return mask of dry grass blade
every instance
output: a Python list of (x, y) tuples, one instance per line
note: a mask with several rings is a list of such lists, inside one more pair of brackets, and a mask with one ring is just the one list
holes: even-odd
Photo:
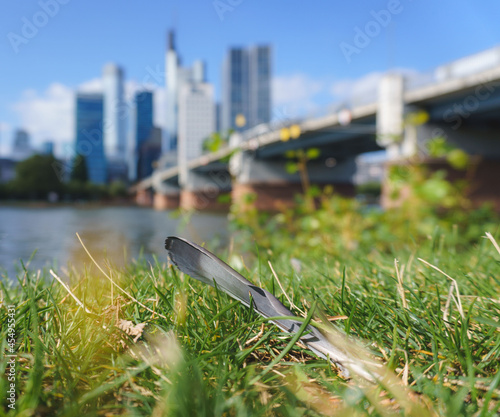
[(451, 300), (453, 296), (454, 286), (454, 282), (452, 282), (450, 286), (450, 287), (447, 299), (444, 310), (443, 311), (443, 320), (447, 329), (447, 331), (450, 330), (450, 325), (448, 321), (449, 308), (451, 303)]
[(400, 272), (398, 266), (398, 262), (395, 258), (394, 263), (398, 282), (397, 286), (399, 294), (401, 298), (403, 307), (408, 310), (408, 306), (403, 285), (403, 282), (404, 264)]
[(485, 234), (487, 238), (491, 241), (495, 248), (498, 252), (500, 255), (500, 247), (494, 238), (491, 234), (492, 233), (486, 232)]
[(92, 261), (96, 266), (108, 280), (130, 299), (135, 302), (139, 305), (152, 313), (157, 315), (167, 320), (167, 317), (153, 310), (146, 306), (135, 298), (113, 281), (113, 280), (100, 266), (95, 260), (90, 253), (84, 244), (78, 233), (76, 234), (81, 244), (85, 251)]
[(306, 313), (301, 310), (296, 306), (294, 305), (293, 301), (289, 298), (284, 289), (272, 265), (270, 261), (268, 261), (268, 263), (273, 274), (282, 292), (288, 301), (291, 308), (296, 310), (300, 312), (303, 317), (306, 317)]
[(264, 333), (264, 323), (262, 323), (259, 333), (250, 339), (245, 342), (245, 345), (249, 345), (260, 338)]
[[(465, 320), (465, 314), (462, 307), (461, 298), (458, 285), (455, 279), (450, 276), (437, 267), (422, 259), (418, 257), (418, 260), (422, 262), (436, 270), (448, 278), (452, 281), (452, 286), (450, 287), (449, 298), (451, 294), (451, 296), (454, 300), (462, 320)], [(447, 310), (449, 307), (449, 303), (447, 300), (447, 306), (445, 306), (446, 319), (447, 317)], [(453, 293), (452, 289), (454, 285), (456, 292), (456, 297), (453, 297)], [(467, 335), (470, 340), (471, 337), (470, 330), (467, 330)]]
[[(491, 233), (487, 232), (485, 234), (487, 238), (491, 241), (498, 253), (500, 254), (500, 247), (494, 238)], [(500, 302), (500, 297), (499, 300), (498, 302)], [(496, 300), (495, 301), (496, 303)]]
[(463, 320), (464, 318), (465, 320), (465, 315), (463, 309), (461, 301), (461, 297), (459, 291), (458, 285), (455, 279), (450, 276), (437, 267), (422, 259), (423, 258), (418, 258), (418, 260), (424, 263), (442, 274), (448, 278), (452, 281), (455, 287), (456, 291), (456, 295), (457, 297), (455, 301), (460, 314)]
[(91, 313), (84, 305), (75, 295), (67, 285), (54, 273), (52, 269), (49, 272), (66, 290), (80, 307), (83, 308), (86, 313)]

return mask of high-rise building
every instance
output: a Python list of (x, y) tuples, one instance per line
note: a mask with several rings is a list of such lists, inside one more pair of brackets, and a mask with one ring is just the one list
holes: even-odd
[(165, 142), (163, 151), (169, 151), (177, 148), (177, 97), (179, 58), (175, 46), (175, 36), (173, 31), (170, 31), (168, 35), (168, 45), (166, 55), (166, 123)]
[(54, 142), (50, 141), (44, 141), (41, 148), (41, 153), (45, 155), (53, 155), (54, 153)]
[(222, 94), (222, 127), (225, 131), (231, 128), (236, 128), (236, 120), (239, 115), (242, 121), (241, 115), (245, 118), (245, 125), (247, 124), (249, 112), (249, 101), (248, 97), (249, 91), (248, 58), (248, 54), (246, 50), (241, 48), (231, 48), (223, 65)]
[(103, 94), (76, 93), (76, 153), (83, 156), (85, 159), (89, 181), (99, 184), (107, 183), (107, 174), (106, 159), (104, 151), (103, 134)]
[(12, 154), (12, 158), (17, 161), (23, 160), (31, 156), (34, 152), (31, 146), (30, 142), (30, 138), (28, 132), (22, 129), (17, 129), (14, 135)]
[(223, 130), (233, 129), (242, 130), (250, 128), (262, 123), (269, 123), (271, 116), (271, 46), (256, 46), (248, 49), (242, 48), (231, 48), (228, 53), (223, 65), (222, 96), (222, 109), (221, 122)]
[(194, 159), (202, 154), (202, 141), (215, 131), (215, 115), (214, 92), (213, 84), (192, 82), (181, 86), (179, 93), (179, 165), (182, 166), (188, 161)]
[(108, 160), (117, 160), (124, 161), (126, 156), (126, 134), (125, 130), (126, 122), (126, 114), (124, 101), (123, 70), (115, 64), (110, 63), (104, 66), (103, 71), (104, 114), (104, 139), (105, 153)]
[(134, 136), (134, 176), (137, 180), (143, 178), (142, 174), (146, 171), (142, 167), (144, 159), (141, 155), (141, 151), (145, 142), (150, 138), (153, 127), (153, 93), (149, 91), (141, 91), (136, 93), (134, 100), (134, 118), (133, 122)]
[(134, 143), (135, 149), (139, 149), (143, 142), (147, 140), (153, 127), (153, 93), (150, 91), (140, 91), (135, 94), (134, 103), (134, 124), (135, 138)]
[(249, 49), (249, 128), (263, 123), (269, 123), (271, 116), (271, 50), (270, 46), (257, 46)]
[(177, 149), (178, 137), (179, 103), (179, 91), (184, 84), (194, 82), (200, 83), (205, 81), (205, 64), (201, 61), (195, 61), (192, 67), (182, 67), (180, 59), (175, 46), (175, 34), (171, 30), (168, 35), (168, 42), (166, 56), (166, 124), (165, 141), (162, 147), (163, 152), (171, 151)]
[(161, 128), (153, 127), (150, 132), (148, 139), (141, 144), (138, 155), (137, 172), (137, 179), (142, 179), (151, 175), (153, 171), (155, 163), (158, 161), (161, 155), (162, 135)]

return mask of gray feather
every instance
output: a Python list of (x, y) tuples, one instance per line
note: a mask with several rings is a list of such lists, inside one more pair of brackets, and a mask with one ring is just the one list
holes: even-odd
[[(272, 321), (281, 329), (292, 334), (299, 330), (301, 322), (294, 320), (296, 316), (288, 309), (274, 296), (266, 290), (256, 286), (210, 252), (198, 245), (178, 237), (168, 237), (165, 242), (165, 247), (168, 253), (170, 261), (183, 272), (192, 277), (212, 286), (216, 283), (217, 287), (249, 307), (251, 295), (254, 309), (264, 317), (289, 316), (291, 319), (280, 319)], [(325, 359), (329, 358), (334, 363), (340, 367), (345, 375), (350, 375), (344, 366), (353, 370), (359, 375), (369, 380), (373, 379), (361, 364), (356, 363), (342, 350), (332, 345), (328, 339), (316, 328), (308, 325), (307, 332), (300, 338), (315, 354)]]

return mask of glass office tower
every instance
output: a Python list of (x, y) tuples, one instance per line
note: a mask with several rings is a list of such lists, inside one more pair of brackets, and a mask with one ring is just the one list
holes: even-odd
[(248, 49), (242, 48), (234, 48), (230, 49), (223, 65), (222, 98), (222, 114), (221, 121), (223, 130), (233, 129), (238, 130), (244, 130), (262, 123), (269, 123), (271, 116), (271, 46), (257, 46)]
[(105, 153), (108, 160), (110, 159), (124, 161), (126, 154), (126, 123), (125, 116), (126, 114), (124, 100), (123, 70), (115, 64), (110, 63), (104, 66), (103, 71), (104, 107), (104, 135)]
[(257, 46), (249, 49), (249, 128), (263, 123), (269, 123), (271, 116), (271, 48), (268, 46)]
[(106, 160), (104, 152), (103, 133), (103, 94), (95, 94), (77, 93), (76, 98), (76, 153), (82, 155), (85, 159), (89, 181), (98, 184), (104, 184), (107, 180), (107, 173)]
[(150, 139), (153, 128), (153, 93), (149, 91), (141, 91), (136, 93), (134, 101), (134, 142), (135, 164), (135, 171), (136, 179), (140, 179), (144, 177), (144, 174), (147, 170), (141, 165), (144, 165), (144, 159), (140, 151), (144, 148), (144, 144)]

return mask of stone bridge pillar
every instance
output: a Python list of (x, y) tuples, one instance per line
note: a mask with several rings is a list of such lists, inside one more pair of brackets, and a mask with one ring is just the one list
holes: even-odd
[[(405, 153), (411, 152), (412, 146), (404, 145), (404, 99), (403, 95), (404, 91), (404, 80), (402, 75), (394, 73), (384, 75), (380, 82), (378, 93), (378, 104), (376, 118), (377, 143), (381, 146), (386, 148), (389, 160), (399, 159)], [(410, 137), (406, 139), (413, 140)]]
[(135, 199), (136, 204), (142, 207), (151, 207), (153, 204), (153, 194), (152, 190), (148, 189), (141, 189), (136, 192)]
[(231, 179), (230, 175), (227, 169), (227, 164), (222, 164), (208, 168), (197, 170), (189, 170), (181, 171), (179, 180), (181, 185), (180, 200), (180, 207), (187, 210), (191, 209), (213, 211), (221, 211), (228, 210), (230, 205)]
[(154, 189), (153, 205), (154, 209), (159, 210), (174, 210), (179, 208), (180, 192), (179, 186), (175, 183), (162, 181), (157, 173), (153, 173), (153, 191)]

